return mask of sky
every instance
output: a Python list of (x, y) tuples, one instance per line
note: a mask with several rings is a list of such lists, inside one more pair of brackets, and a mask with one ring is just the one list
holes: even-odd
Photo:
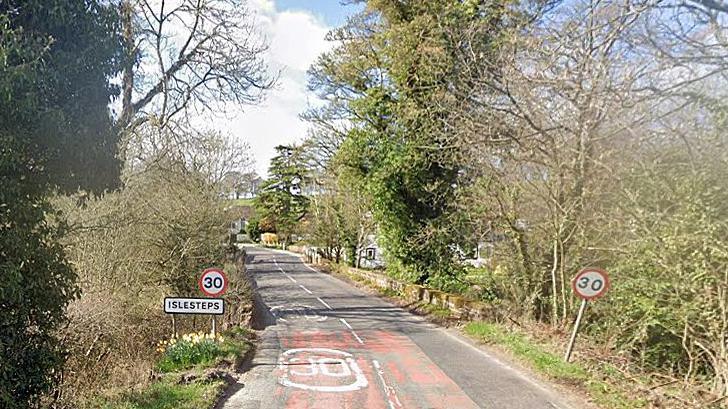
[(297, 117), (315, 97), (306, 88), (306, 72), (318, 55), (331, 49), (333, 45), (323, 39), (329, 30), (344, 23), (347, 16), (356, 12), (357, 7), (340, 5), (339, 0), (249, 0), (250, 8), (257, 13), (256, 19), (262, 35), (268, 39), (270, 48), (267, 57), (272, 72), (282, 71), (276, 89), (269, 91), (264, 102), (257, 106), (247, 106), (237, 110), (224, 121), (213, 126), (229, 133), (236, 140), (247, 142), (250, 146), (257, 173), (263, 177), (267, 176), (268, 163), (275, 153), (274, 147), (278, 145), (300, 142), (306, 134), (307, 125)]

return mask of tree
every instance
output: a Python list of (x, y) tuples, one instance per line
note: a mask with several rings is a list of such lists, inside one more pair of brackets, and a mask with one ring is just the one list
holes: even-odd
[(123, 23), (124, 65), (122, 84), (122, 111), (120, 117), (120, 128), (130, 132), (153, 117), (157, 126), (165, 127), (179, 116), (187, 116), (189, 110), (208, 111), (228, 102), (243, 104), (256, 103), (261, 100), (264, 91), (273, 86), (274, 80), (269, 77), (262, 56), (267, 48), (256, 32), (253, 19), (244, 1), (236, 0), (182, 0), (170, 1), (124, 0), (119, 3)]
[[(17, 135), (21, 127), (29, 152), (45, 170), (42, 175), (50, 183), (68, 191), (73, 191), (79, 188), (100, 190), (117, 186), (121, 165), (116, 155), (118, 136), (111, 128), (112, 123), (108, 106), (110, 98), (118, 93), (118, 88), (108, 82), (118, 72), (121, 49), (118, 41), (119, 20), (114, 8), (95, 0), (47, 1), (3, 1), (0, 7), (0, 19), (5, 29), (15, 35), (2, 40), (2, 56), (9, 58), (3, 66), (2, 105), (6, 107), (0, 115), (0, 130)], [(22, 70), (33, 75), (18, 75)], [(29, 63), (34, 65), (29, 70), (25, 69)]]
[(356, 183), (348, 183), (334, 176), (328, 178), (320, 183), (321, 188), (317, 195), (311, 197), (311, 203), (307, 218), (307, 239), (309, 243), (322, 249), (322, 256), (338, 263), (345, 256), (350, 265), (359, 267), (365, 241), (368, 235), (373, 234), (374, 228), (366, 196)]
[(306, 170), (301, 161), (301, 155), (300, 148), (280, 145), (276, 147), (278, 155), (272, 159), (269, 169), (269, 178), (262, 184), (260, 194), (255, 198), (254, 205), (260, 218), (260, 227), (262, 232), (275, 232), (278, 236), (284, 247), (290, 242), (292, 234), (297, 225), (305, 217), (309, 203), (309, 199), (303, 195), (301, 188), (306, 178)]
[(56, 384), (65, 356), (64, 347), (57, 338), (58, 331), (67, 321), (65, 308), (78, 294), (75, 272), (68, 263), (59, 240), (65, 229), (63, 223), (52, 223), (50, 217), (56, 212), (45, 199), (52, 186), (70, 189), (85, 188), (101, 189), (118, 183), (119, 163), (114, 159), (115, 141), (107, 106), (114, 91), (107, 81), (115, 74), (115, 64), (120, 52), (115, 34), (118, 21), (115, 11), (104, 2), (87, 1), (7, 1), (0, 4), (0, 262), (3, 280), (0, 284), (0, 305), (4, 312), (0, 320), (0, 406), (8, 408), (37, 407), (40, 397)]
[[(317, 128), (327, 131), (324, 135), (346, 134), (335, 158), (348, 172), (348, 178), (365, 180), (364, 188), (371, 198), (372, 210), (393, 272), (398, 265), (401, 274), (420, 283), (428, 282), (443, 287), (457, 284), (456, 248), (466, 245), (458, 231), (455, 199), (461, 186), (468, 184), (468, 174), (462, 170), (464, 162), (459, 147), (451, 140), (450, 109), (456, 102), (451, 91), (457, 78), (460, 37), (453, 35), (460, 26), (484, 25), (498, 32), (498, 9), (491, 10), (484, 2), (441, 3), (435, 2), (409, 2), (394, 4), (381, 1), (369, 1), (367, 10), (344, 28), (331, 33), (343, 43), (338, 49), (321, 57), (313, 71), (312, 85), (329, 101), (326, 108), (307, 114)], [(484, 31), (483, 43), (490, 47), (489, 39), (495, 36)], [(338, 124), (345, 118), (350, 125), (344, 128)]]

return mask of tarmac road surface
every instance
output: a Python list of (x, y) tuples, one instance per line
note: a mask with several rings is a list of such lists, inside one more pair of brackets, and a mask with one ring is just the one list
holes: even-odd
[(263, 313), (257, 320), (265, 327), (260, 333), (261, 340), (249, 370), (233, 388), (235, 392), (220, 406), (227, 409), (308, 408), (364, 408), (368, 409), (431, 408), (463, 409), (474, 408), (517, 409), (575, 409), (553, 391), (506, 365), (452, 332), (436, 326), (375, 296), (370, 295), (332, 276), (318, 272), (301, 262), (299, 257), (286, 253), (260, 248), (247, 247), (247, 267), (255, 282)]

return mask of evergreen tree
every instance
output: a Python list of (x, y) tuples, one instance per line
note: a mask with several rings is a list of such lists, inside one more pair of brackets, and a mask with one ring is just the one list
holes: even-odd
[(259, 225), (262, 232), (275, 232), (285, 247), (291, 240), (291, 236), (295, 227), (305, 216), (310, 200), (302, 194), (302, 187), (306, 174), (306, 170), (302, 162), (300, 148), (289, 146), (276, 146), (277, 155), (272, 159), (269, 169), (269, 177), (261, 187), (261, 191), (254, 203), (260, 221)]

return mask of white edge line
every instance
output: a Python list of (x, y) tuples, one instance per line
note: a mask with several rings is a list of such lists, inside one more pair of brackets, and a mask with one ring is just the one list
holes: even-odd
[(300, 289), (301, 288), (309, 294), (314, 294), (304, 286), (300, 284), (299, 285)]
[(333, 310), (334, 309), (323, 300), (319, 297), (317, 297), (317, 300), (321, 303), (326, 307), (331, 310)]
[[(510, 366), (488, 353), (455, 335), (444, 329), (440, 328), (439, 330), (443, 333), (461, 344), (466, 346), (487, 358), (497, 365), (500, 366), (504, 369), (509, 371), (516, 375), (521, 379), (545, 393), (550, 397), (555, 396), (554, 392), (525, 375), (518, 370)], [(548, 402), (552, 405), (557, 405), (553, 402)], [(571, 409), (570, 404), (565, 407)], [(562, 405), (563, 401), (559, 404)]]
[(304, 262), (302, 260), (302, 264), (307, 268), (312, 271), (316, 273), (321, 273), (321, 272), (315, 269)]

